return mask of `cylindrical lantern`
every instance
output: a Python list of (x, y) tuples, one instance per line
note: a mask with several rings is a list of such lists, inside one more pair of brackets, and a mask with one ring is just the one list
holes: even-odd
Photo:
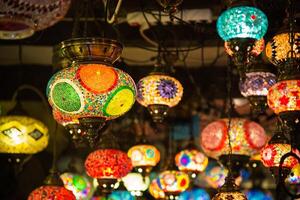
[(71, 4), (71, 0), (41, 0), (37, 1), (33, 0), (26, 0), (18, 1), (20, 0), (8, 1), (2, 0), (0, 10), (1, 15), (0, 18), (0, 39), (13, 40), (19, 39), (23, 39), (31, 36), (37, 31), (45, 29), (53, 25), (63, 18), (66, 14)]
[(139, 81), (137, 85), (137, 89), (138, 93), (137, 96), (137, 100), (142, 106), (147, 107), (150, 112), (152, 116), (154, 121), (162, 121), (164, 117), (167, 113), (168, 109), (177, 105), (180, 101), (182, 97), (183, 93), (183, 88), (180, 82), (174, 78), (168, 75), (164, 74), (150, 74)]
[(30, 117), (22, 116), (0, 116), (0, 153), (21, 154), (33, 154), (41, 151), (47, 147), (49, 138), (48, 130), (46, 126), (40, 121)]

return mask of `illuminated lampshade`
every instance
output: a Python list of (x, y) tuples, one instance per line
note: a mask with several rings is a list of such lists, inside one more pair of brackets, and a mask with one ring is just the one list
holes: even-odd
[(157, 180), (158, 185), (162, 190), (165, 194), (168, 199), (172, 199), (176, 197), (182, 192), (186, 190), (189, 186), (190, 182), (189, 176), (186, 173), (178, 171), (171, 171), (167, 170), (159, 174), (158, 181)]
[(179, 199), (180, 200), (210, 200), (210, 196), (209, 195), (205, 190), (200, 188), (195, 188), (197, 189), (193, 189), (189, 191), (184, 191), (184, 192), (180, 194)]
[(133, 167), (137, 167), (138, 168), (138, 172), (143, 173), (144, 171), (147, 175), (151, 171), (152, 167), (156, 166), (157, 164), (160, 160), (160, 153), (156, 147), (152, 145), (148, 145), (143, 144), (139, 145), (136, 145), (132, 147), (128, 150), (128, 155), (132, 162)]
[(247, 200), (246, 196), (241, 192), (239, 190), (238, 186), (234, 183), (234, 179), (231, 177), (227, 177), (225, 181), (225, 184), (220, 188), (218, 193), (211, 199), (214, 200)]
[(268, 193), (264, 192), (261, 190), (255, 189), (251, 189), (253, 190), (248, 191), (245, 193), (248, 200), (273, 200), (272, 195)]
[(208, 164), (208, 159), (204, 154), (199, 151), (195, 149), (186, 149), (188, 150), (183, 150), (178, 153), (175, 157), (175, 161), (176, 165), (180, 171), (183, 171), (189, 173), (198, 173), (204, 171)]
[(125, 190), (126, 191), (113, 191), (109, 196), (107, 200), (135, 200), (135, 197), (131, 195), (131, 193)]
[(270, 88), (267, 96), (268, 102), (269, 107), (277, 114), (284, 114), (284, 112), (296, 111), (300, 111), (300, 80), (285, 80), (277, 83)]
[(137, 89), (138, 93), (137, 96), (137, 100), (142, 106), (147, 107), (150, 112), (152, 116), (154, 121), (162, 121), (164, 116), (167, 114), (168, 109), (177, 105), (180, 101), (182, 97), (183, 93), (183, 88), (180, 82), (174, 78), (170, 76), (163, 74), (150, 74), (139, 81), (137, 85)]
[(48, 100), (53, 109), (53, 115), (57, 122), (63, 125), (79, 123), (80, 119), (87, 118), (96, 118), (104, 120), (114, 119), (126, 113), (132, 106), (134, 104), (136, 91), (135, 84), (131, 77), (126, 73), (118, 69), (102, 64), (75, 64), (74, 66), (63, 69), (54, 75), (50, 80), (48, 84), (47, 91)]
[(241, 93), (244, 97), (259, 96), (267, 96), (268, 92), (268, 89), (276, 83), (276, 75), (270, 72), (250, 72), (245, 74), (245, 79), (243, 82), (241, 79), (239, 87)]
[(90, 198), (93, 192), (92, 184), (91, 181), (88, 180), (88, 178), (82, 175), (71, 173), (66, 172), (66, 173), (61, 174), (60, 177), (62, 180), (64, 184), (64, 187), (69, 190), (72, 191), (76, 198), (76, 199), (81, 200), (86, 200)]
[(0, 153), (21, 154), (33, 154), (41, 151), (47, 147), (49, 138), (48, 130), (46, 126), (41, 122), (35, 119), (29, 117), (23, 116), (0, 116)]
[(217, 21), (217, 30), (220, 37), (225, 41), (232, 39), (239, 38), (248, 38), (258, 40), (262, 38), (266, 33), (268, 26), (268, 20), (266, 15), (260, 10), (254, 7), (242, 6), (234, 7), (228, 9), (221, 14)]
[(113, 149), (100, 149), (90, 153), (86, 159), (85, 163), (85, 167), (87, 174), (91, 177), (99, 179), (109, 179), (111, 178), (116, 179), (121, 178), (125, 176), (131, 171), (132, 167), (131, 161), (128, 157), (127, 154), (119, 150)]
[(163, 190), (159, 187), (158, 182), (159, 181), (157, 177), (156, 179), (153, 179), (149, 187), (149, 192), (151, 195), (152, 196), (156, 199), (165, 199), (165, 194)]
[(125, 188), (132, 194), (130, 195), (137, 196), (142, 196), (144, 191), (148, 189), (150, 182), (150, 178), (148, 177), (144, 177), (139, 173), (130, 173), (123, 177), (122, 180), (123, 181)]
[(1, 6), (0, 10), (1, 14), (0, 19), (0, 39), (6, 39), (10, 40), (27, 38), (34, 34), (35, 31), (41, 30), (53, 25), (64, 17), (68, 10), (71, 2), (71, 0), (42, 0), (38, 1), (32, 0), (23, 0), (21, 1), (1, 1)]
[[(233, 156), (236, 155), (251, 156), (259, 152), (259, 151), (266, 143), (268, 138), (263, 128), (258, 124), (252, 121), (246, 119), (238, 118), (233, 118), (231, 121), (230, 133), (229, 131), (231, 141), (232, 151)], [(228, 125), (228, 119), (221, 119), (207, 125), (203, 130), (200, 136), (200, 143), (205, 153), (209, 156), (216, 159), (222, 155), (229, 155), (229, 148), (227, 135)]]
[[(289, 34), (288, 32), (284, 32), (276, 35), (267, 43), (266, 48), (266, 55), (269, 61), (273, 64), (277, 66), (284, 64), (291, 56), (290, 52), (291, 48), (289, 41)], [(294, 38), (295, 43), (294, 45), (295, 57), (299, 62), (300, 56), (300, 33), (296, 32)]]
[[(256, 40), (253, 47), (251, 49), (250, 55), (255, 56), (256, 56), (260, 55), (263, 50), (264, 50), (265, 46), (265, 42), (263, 38), (259, 39), (261, 40)], [(235, 52), (233, 51), (229, 41), (225, 41), (224, 46), (226, 52), (229, 56), (233, 56)]]
[(290, 184), (300, 184), (300, 165), (299, 163), (297, 164), (291, 169), (291, 173), (288, 176), (286, 181)]
[(48, 185), (50, 186), (42, 186), (36, 189), (31, 192), (28, 198), (28, 200), (42, 200), (49, 199), (66, 200), (76, 200), (76, 199), (72, 192), (68, 190), (63, 187), (59, 186), (52, 186)]

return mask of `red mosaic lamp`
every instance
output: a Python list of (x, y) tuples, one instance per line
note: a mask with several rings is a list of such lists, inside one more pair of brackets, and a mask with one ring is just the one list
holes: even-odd
[(109, 193), (113, 190), (115, 185), (119, 179), (127, 175), (132, 169), (132, 164), (130, 159), (125, 152), (115, 149), (99, 149), (89, 154), (86, 159), (85, 163), (85, 167), (86, 171), (89, 176), (98, 180), (99, 188), (103, 193)]
[(115, 40), (99, 38), (75, 38), (63, 42), (55, 48), (55, 55), (65, 61), (56, 63), (61, 67), (65, 67), (54, 75), (50, 80), (47, 87), (47, 94), (49, 103), (52, 107), (53, 115), (56, 121), (66, 127), (75, 138), (79, 138), (86, 137), (91, 144), (96, 139), (100, 128), (104, 126), (105, 122), (119, 117), (131, 109), (135, 101), (136, 89), (134, 81), (128, 74), (121, 70), (113, 67), (113, 63), (120, 57), (122, 50), (122, 45)]
[(240, 118), (232, 118), (231, 121), (231, 126), (228, 133), (228, 119), (221, 119), (211, 123), (206, 126), (203, 130), (200, 136), (200, 144), (203, 150), (208, 156), (216, 159), (220, 159), (223, 164), (227, 165), (229, 158), (230, 149), (229, 145), (228, 136), (230, 133), (230, 141), (232, 148), (232, 167), (238, 169), (234, 172), (238, 172), (242, 164), (240, 163), (246, 164), (251, 156), (257, 154), (264, 146), (267, 142), (268, 138), (264, 130), (260, 125), (255, 122), (246, 119)]

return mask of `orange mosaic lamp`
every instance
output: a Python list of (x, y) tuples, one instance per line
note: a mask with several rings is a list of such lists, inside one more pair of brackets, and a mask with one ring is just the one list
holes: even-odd
[(132, 147), (128, 150), (128, 155), (132, 162), (133, 167), (137, 169), (138, 172), (143, 174), (145, 175), (149, 175), (149, 172), (150, 174), (152, 168), (157, 165), (157, 164), (160, 160), (160, 153), (158, 149), (155, 146), (151, 145), (143, 144), (139, 144), (141, 145), (136, 145)]
[(29, 196), (27, 200), (40, 200), (49, 199), (66, 200), (76, 200), (76, 199), (72, 192), (64, 187), (62, 186), (52, 186), (48, 185), (50, 186), (42, 186), (32, 191)]
[(159, 187), (158, 182), (158, 178), (154, 179), (153, 179), (149, 186), (148, 192), (149, 190), (150, 195), (156, 199), (165, 199), (165, 195), (166, 196), (163, 190)]
[(142, 106), (147, 107), (152, 117), (155, 122), (162, 122), (164, 118), (167, 114), (169, 108), (176, 106), (180, 101), (182, 97), (183, 93), (183, 88), (180, 82), (176, 79), (168, 75), (160, 73), (153, 73), (145, 77), (140, 80), (137, 85), (137, 100)]

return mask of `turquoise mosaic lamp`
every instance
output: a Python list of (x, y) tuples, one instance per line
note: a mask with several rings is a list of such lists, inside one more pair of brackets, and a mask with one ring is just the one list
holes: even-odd
[[(228, 9), (221, 14), (217, 21), (217, 30), (218, 34), (225, 42), (226, 52), (231, 52), (230, 56), (232, 56), (234, 62), (238, 67), (247, 64), (251, 62), (252, 58), (258, 56), (257, 51), (253, 51), (257, 45), (257, 41), (261, 40), (267, 32), (268, 26), (268, 21), (267, 17), (264, 12), (257, 8), (247, 5), (240, 4), (238, 5), (233, 5)], [(264, 44), (260, 45), (260, 46), (264, 47)]]

